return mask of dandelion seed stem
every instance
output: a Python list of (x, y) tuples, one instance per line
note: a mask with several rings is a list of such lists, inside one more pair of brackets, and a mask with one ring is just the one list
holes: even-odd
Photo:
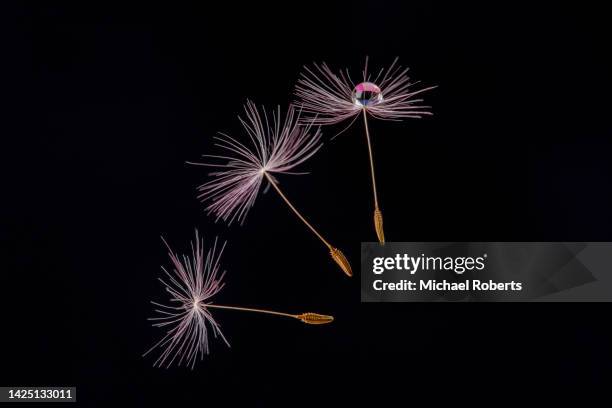
[(310, 224), (294, 206), (280, 189), (276, 182), (269, 176), (267, 172), (263, 172), (267, 179), (277, 192), (286, 203), (298, 217), (330, 250), (333, 248), (329, 242)]
[(363, 114), (365, 131), (368, 149), (370, 165), (373, 193), (375, 209), (379, 209), (378, 203), (376, 183), (374, 166), (372, 149), (367, 118), (367, 113), (365, 107), (363, 110), (362, 108)]
[(298, 315), (268, 310), (262, 309), (250, 308), (233, 306), (229, 306), (213, 304), (206, 304), (205, 307), (208, 308), (214, 308), (221, 309), (234, 310), (252, 312), (268, 314), (281, 316), (299, 319)]

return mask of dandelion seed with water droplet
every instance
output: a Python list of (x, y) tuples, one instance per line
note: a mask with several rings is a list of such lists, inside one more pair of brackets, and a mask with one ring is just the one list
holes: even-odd
[(314, 313), (292, 314), (260, 309), (221, 305), (214, 303), (212, 298), (220, 292), (224, 285), (223, 280), (225, 273), (221, 272), (220, 259), (226, 244), (218, 245), (216, 238), (211, 249), (207, 253), (203, 242), (196, 231), (195, 241), (191, 244), (191, 256), (175, 254), (166, 242), (172, 265), (172, 273), (162, 267), (166, 279), (159, 279), (170, 296), (169, 302), (165, 304), (153, 302), (157, 316), (149, 319), (155, 327), (165, 328), (167, 331), (164, 337), (149, 349), (144, 356), (158, 349), (162, 351), (153, 365), (169, 367), (173, 364), (184, 365), (193, 368), (196, 362), (210, 352), (209, 335), (211, 331), (215, 338), (219, 338), (229, 346), (228, 342), (211, 312), (212, 309), (220, 309), (261, 313), (292, 318), (314, 326), (333, 322), (333, 317)]
[(306, 66), (296, 86), (295, 94), (305, 114), (304, 120), (315, 124), (326, 125), (336, 124), (352, 118), (347, 128), (362, 114), (368, 148), (374, 201), (374, 226), (380, 243), (384, 243), (383, 218), (379, 206), (373, 160), (373, 156), (368, 125), (368, 115), (374, 118), (385, 120), (401, 120), (407, 118), (419, 118), (425, 115), (430, 115), (429, 106), (421, 105), (420, 94), (435, 87), (416, 88), (417, 82), (411, 82), (407, 74), (408, 69), (397, 65), (397, 57), (387, 70), (381, 69), (374, 79), (368, 72), (368, 59), (366, 59), (362, 82), (356, 84), (351, 79), (347, 69), (337, 74), (329, 68), (327, 64), (314, 64), (312, 68)]
[(281, 190), (276, 176), (283, 174), (305, 174), (291, 171), (297, 166), (303, 163), (315, 154), (321, 147), (321, 134), (319, 129), (314, 129), (311, 122), (300, 126), (300, 112), (291, 105), (283, 120), (279, 107), (269, 115), (264, 109), (258, 110), (254, 103), (249, 101), (245, 106), (245, 118), (238, 117), (249, 141), (245, 143), (236, 138), (223, 133), (216, 137), (216, 145), (225, 153), (218, 155), (203, 155), (211, 161), (204, 163), (190, 163), (217, 169), (209, 174), (213, 179), (198, 187), (199, 198), (207, 204), (207, 212), (231, 224), (235, 220), (242, 223), (257, 197), (262, 184), (267, 181), (295, 214), (326, 246), (332, 258), (348, 276), (352, 276), (352, 270), (348, 261), (341, 251), (330, 244), (314, 226), (302, 215)]

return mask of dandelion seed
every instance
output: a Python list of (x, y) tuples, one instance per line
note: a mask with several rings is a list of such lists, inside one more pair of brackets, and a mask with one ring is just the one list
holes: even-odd
[(295, 89), (295, 94), (304, 113), (303, 122), (324, 125), (336, 124), (352, 118), (348, 126), (341, 133), (353, 124), (361, 113), (363, 117), (369, 156), (374, 202), (374, 224), (379, 242), (384, 243), (385, 239), (383, 230), (382, 213), (379, 207), (375, 176), (372, 150), (367, 119), (368, 115), (374, 118), (385, 120), (401, 120), (407, 118), (419, 118), (425, 115), (431, 115), (430, 107), (421, 104), (420, 94), (435, 87), (415, 89), (418, 82), (411, 82), (407, 74), (408, 69), (397, 65), (398, 58), (395, 59), (388, 69), (381, 69), (373, 79), (368, 72), (368, 59), (366, 58), (362, 82), (356, 84), (351, 81), (348, 71), (341, 71), (337, 74), (329, 68), (326, 63), (314, 64), (312, 68), (305, 67)]
[(218, 136), (216, 145), (224, 152), (218, 155), (203, 155), (211, 161), (204, 163), (190, 163), (217, 169), (209, 174), (213, 179), (198, 187), (198, 198), (207, 204), (207, 212), (230, 224), (236, 220), (242, 223), (257, 197), (263, 181), (267, 181), (295, 214), (324, 244), (330, 252), (332, 258), (348, 276), (352, 276), (352, 269), (343, 254), (344, 263), (338, 262), (339, 257), (334, 257), (333, 253), (342, 253), (339, 249), (332, 246), (306, 218), (302, 215), (281, 190), (276, 176), (282, 174), (305, 174), (292, 171), (295, 167), (303, 163), (314, 155), (321, 147), (321, 134), (319, 129), (312, 129), (312, 123), (300, 126), (300, 112), (291, 105), (283, 121), (279, 107), (269, 116), (264, 109), (258, 110), (254, 103), (249, 101), (245, 106), (245, 118), (239, 118), (249, 142), (244, 143), (237, 138), (224, 134)]
[(152, 302), (158, 315), (149, 319), (155, 326), (167, 329), (166, 335), (149, 349), (144, 356), (156, 349), (162, 350), (154, 365), (169, 367), (173, 364), (184, 365), (193, 368), (197, 360), (210, 353), (209, 335), (212, 331), (214, 338), (220, 338), (229, 348), (229, 343), (212, 314), (211, 309), (221, 309), (261, 313), (293, 318), (308, 324), (324, 324), (333, 322), (333, 317), (314, 313), (291, 314), (268, 310), (213, 304), (212, 299), (224, 286), (223, 279), (226, 272), (221, 272), (220, 259), (225, 247), (225, 243), (219, 246), (216, 238), (211, 249), (207, 252), (204, 247), (204, 241), (200, 239), (196, 229), (195, 241), (191, 244), (191, 256), (180, 256), (172, 251), (164, 240), (172, 263), (172, 273), (162, 267), (166, 279), (159, 279), (170, 297), (168, 304)]

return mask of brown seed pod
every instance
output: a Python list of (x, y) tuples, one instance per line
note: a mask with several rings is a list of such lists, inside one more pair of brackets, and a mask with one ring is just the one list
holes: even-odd
[(333, 316), (317, 314), (308, 312), (310, 313), (305, 313), (295, 316), (303, 322), (307, 324), (317, 325), (330, 323), (334, 320)]
[(334, 247), (330, 247), (330, 254), (333, 260), (339, 265), (342, 270), (347, 276), (352, 277), (352, 269), (348, 261), (342, 252), (338, 249)]
[(376, 208), (374, 212), (374, 221), (376, 233), (379, 241), (379, 243), (384, 244), (385, 242), (385, 237), (383, 227), (383, 219), (382, 214), (379, 208)]

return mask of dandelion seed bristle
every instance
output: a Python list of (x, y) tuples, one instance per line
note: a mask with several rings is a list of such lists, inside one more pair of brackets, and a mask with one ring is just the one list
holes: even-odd
[(195, 240), (192, 244), (192, 252), (190, 256), (180, 256), (172, 251), (166, 242), (172, 266), (171, 272), (164, 268), (165, 279), (159, 279), (170, 297), (167, 304), (154, 302), (158, 316), (150, 319), (154, 321), (153, 326), (166, 328), (166, 335), (145, 353), (146, 355), (159, 348), (160, 354), (153, 365), (168, 367), (174, 364), (187, 366), (193, 368), (198, 359), (203, 359), (204, 355), (209, 354), (209, 336), (212, 331), (213, 337), (220, 337), (229, 347), (229, 343), (221, 331), (219, 325), (215, 320), (207, 307), (211, 300), (224, 286), (223, 280), (224, 274), (220, 269), (220, 258), (226, 244), (219, 246), (216, 239), (210, 251), (206, 252), (204, 246), (204, 242), (199, 238), (197, 230)]
[(363, 74), (363, 82), (355, 83), (350, 79), (350, 75), (340, 70), (337, 74), (329, 68), (327, 64), (314, 64), (310, 67), (305, 67), (296, 85), (294, 94), (305, 114), (303, 120), (312, 121), (316, 124), (326, 125), (340, 123), (359, 114), (364, 109), (373, 117), (385, 120), (399, 120), (407, 118), (417, 118), (431, 114), (429, 106), (421, 105), (422, 100), (416, 96), (435, 87), (417, 88), (418, 82), (412, 82), (407, 74), (408, 69), (397, 65), (397, 57), (387, 69), (381, 69), (373, 80), (368, 72), (367, 61)]
[(217, 147), (225, 152), (219, 155), (205, 155), (209, 162), (196, 164), (216, 169), (209, 174), (212, 179), (198, 187), (198, 198), (205, 203), (207, 212), (214, 215), (217, 221), (222, 220), (230, 224), (235, 221), (243, 223), (249, 211), (253, 207), (266, 174), (300, 174), (291, 171), (296, 167), (302, 164), (316, 153), (321, 147), (321, 133), (318, 128), (314, 129), (311, 124), (302, 127), (301, 112), (290, 106), (284, 120), (279, 108), (269, 113), (262, 108), (258, 109), (253, 102), (248, 101), (245, 106), (245, 115), (239, 119), (246, 136), (241, 139), (221, 133), (217, 138)]

